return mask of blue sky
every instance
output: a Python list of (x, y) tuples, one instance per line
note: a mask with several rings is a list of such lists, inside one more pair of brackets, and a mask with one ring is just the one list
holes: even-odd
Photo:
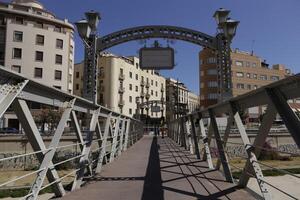
[[(252, 45), (255, 53), (265, 59), (270, 65), (280, 63), (290, 67), (294, 73), (299, 73), (300, 69), (300, 0), (182, 0), (83, 0), (40, 0), (48, 10), (54, 12), (58, 18), (67, 18), (72, 22), (78, 21), (84, 17), (84, 12), (92, 9), (100, 12), (102, 17), (99, 27), (99, 34), (103, 36), (109, 33), (125, 28), (142, 25), (172, 25), (190, 28), (212, 35), (216, 34), (216, 25), (212, 16), (215, 10), (221, 7), (231, 10), (231, 18), (241, 21), (236, 36), (234, 39), (232, 47), (248, 51), (252, 51)], [(163, 71), (162, 75), (178, 78), (182, 81), (193, 91), (198, 93), (199, 87), (199, 63), (198, 54), (201, 49), (201, 47), (185, 42), (177, 41), (171, 46), (176, 49), (176, 53), (175, 57), (177, 65), (175, 69), (170, 71)], [(137, 41), (133, 41), (108, 49), (113, 53), (121, 55), (137, 55), (137, 52), (142, 45)], [(75, 61), (78, 62), (83, 59), (83, 46), (78, 36), (76, 34), (76, 48)], [(161, 40), (161, 43), (166, 45), (166, 41)], [(146, 43), (150, 45), (152, 41)]]

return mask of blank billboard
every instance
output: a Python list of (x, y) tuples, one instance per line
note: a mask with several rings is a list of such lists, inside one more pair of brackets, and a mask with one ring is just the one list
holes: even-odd
[(153, 48), (141, 48), (140, 51), (140, 68), (143, 69), (152, 69), (156, 70), (167, 69), (173, 69), (174, 67), (174, 51), (173, 49), (168, 47), (166, 48), (159, 47), (155, 47)]

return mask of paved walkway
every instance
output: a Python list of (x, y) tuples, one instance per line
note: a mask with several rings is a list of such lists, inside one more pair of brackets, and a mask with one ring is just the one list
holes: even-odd
[(195, 156), (191, 155), (186, 151), (168, 138), (155, 138), (151, 136), (146, 136), (125, 152), (113, 162), (105, 166), (99, 176), (82, 188), (65, 196), (61, 199), (70, 200), (85, 199), (94, 200), (98, 200), (102, 199), (107, 200), (166, 200), (217, 199), (244, 199), (242, 200), (254, 199), (246, 191), (236, 189), (233, 184), (226, 182), (221, 174), (217, 171), (209, 170), (205, 162), (195, 159)]

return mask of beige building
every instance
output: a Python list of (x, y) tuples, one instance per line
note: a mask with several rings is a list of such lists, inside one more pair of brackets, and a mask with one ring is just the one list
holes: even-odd
[[(234, 97), (248, 92), (256, 89), (262, 86), (266, 85), (284, 78), (287, 76), (291, 75), (291, 71), (283, 65), (277, 64), (271, 67), (263, 60), (259, 57), (251, 53), (243, 51), (237, 49), (231, 52), (232, 70), (232, 91)], [(218, 96), (217, 69), (217, 62), (215, 53), (209, 49), (204, 49), (199, 53), (200, 63), (200, 104), (203, 109), (218, 102)]]
[(44, 8), (42, 4), (35, 0), (14, 0), (10, 3), (0, 3), (0, 64), (44, 84), (58, 88), (71, 93), (73, 88), (73, 78), (74, 44), (73, 37), (74, 29), (73, 25), (66, 20), (62, 20), (57, 18), (51, 13)]
[[(42, 4), (35, 0), (14, 0), (10, 3), (6, 3), (0, 2), (0, 65), (19, 73), (38, 82), (72, 93), (73, 88), (74, 50), (74, 42), (73, 38), (74, 26), (65, 19), (63, 20), (56, 18), (54, 14), (46, 10)], [(0, 126), (19, 128), (19, 123), (14, 113), (8, 111), (0, 121)]]
[[(138, 113), (137, 110), (138, 104), (146, 104), (146, 102), (157, 101), (165, 101), (165, 78), (152, 70), (141, 70), (139, 66), (139, 59), (136, 57), (127, 57), (119, 56), (108, 53), (103, 53), (98, 61), (99, 69), (98, 84), (99, 82), (98, 95), (98, 103), (107, 107), (114, 111), (122, 113), (129, 116), (133, 116)], [(83, 62), (75, 65), (74, 88), (74, 94), (82, 96), (83, 92)], [(165, 115), (165, 106), (159, 106), (163, 110), (159, 112), (153, 112), (149, 108), (149, 116), (153, 118), (160, 118), (162, 113)], [(146, 109), (144, 106), (144, 111), (138, 112), (146, 114)]]
[(189, 91), (188, 96), (188, 108), (190, 113), (195, 111), (200, 108), (200, 100), (199, 95), (196, 94), (191, 92), (192, 91)]

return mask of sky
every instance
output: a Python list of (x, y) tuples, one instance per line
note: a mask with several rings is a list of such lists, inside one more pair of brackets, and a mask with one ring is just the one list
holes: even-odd
[[(98, 29), (99, 37), (126, 28), (144, 25), (170, 25), (190, 28), (214, 36), (216, 33), (216, 23), (212, 16), (217, 9), (222, 7), (231, 10), (230, 16), (232, 19), (240, 21), (235, 38), (233, 39), (232, 48), (238, 48), (245, 51), (252, 51), (267, 61), (270, 65), (275, 64), (283, 64), (289, 67), (295, 73), (300, 73), (300, 0), (148, 0), (150, 1), (142, 0), (40, 0), (48, 10), (52, 12), (59, 18), (66, 18), (72, 23), (84, 18), (84, 12), (91, 10), (95, 10), (101, 13), (101, 20)], [(199, 63), (198, 54), (202, 47), (190, 43), (179, 41), (175, 41), (171, 46), (176, 50), (175, 61), (176, 65), (175, 69), (161, 72), (165, 77), (172, 77), (181, 81), (186, 84), (189, 89), (194, 92), (199, 93)], [(107, 50), (118, 55), (138, 55), (138, 50), (143, 46), (140, 41), (132, 41), (114, 47)], [(83, 58), (83, 45), (79, 37), (76, 32), (75, 43), (76, 43), (75, 52), (75, 61), (80, 62)], [(168, 45), (166, 40), (158, 40), (164, 46)], [(150, 40), (146, 43), (149, 47), (154, 41)]]

